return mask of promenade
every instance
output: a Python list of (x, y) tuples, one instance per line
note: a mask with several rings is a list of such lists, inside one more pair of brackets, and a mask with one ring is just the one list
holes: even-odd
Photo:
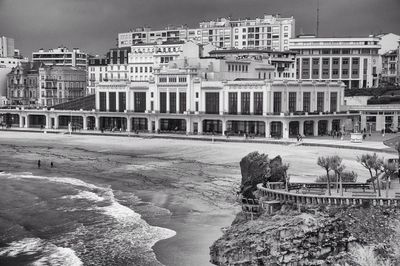
[[(292, 146), (310, 146), (351, 149), (361, 150), (371, 152), (383, 152), (397, 154), (397, 152), (392, 148), (388, 147), (383, 144), (384, 140), (390, 139), (396, 136), (400, 136), (400, 133), (382, 135), (378, 133), (374, 133), (361, 143), (355, 143), (350, 141), (350, 136), (346, 136), (342, 139), (329, 136), (307, 137), (298, 142), (296, 138), (283, 139), (265, 138), (249, 138), (234, 136), (227, 137), (218, 135), (214, 136), (210, 135), (190, 135), (170, 133), (149, 133), (141, 132), (137, 133), (133, 132), (123, 132), (117, 131), (113, 132), (107, 131), (102, 132), (93, 130), (81, 130), (70, 133), (76, 135), (111, 136), (146, 138), (175, 139), (217, 142), (251, 143), (270, 144), (276, 144)], [(17, 128), (4, 128), (0, 130), (1, 131), (30, 132), (34, 132), (42, 134), (70, 134), (68, 130), (62, 129)]]

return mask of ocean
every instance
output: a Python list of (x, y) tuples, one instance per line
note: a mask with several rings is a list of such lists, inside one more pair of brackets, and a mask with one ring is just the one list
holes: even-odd
[(134, 194), (112, 190), (109, 186), (91, 184), (75, 178), (38, 176), (30, 173), (14, 173), (0, 172), (0, 265), (61, 265), (65, 266), (92, 265), (162, 265), (157, 259), (152, 249), (155, 242), (175, 236), (175, 231), (168, 229), (149, 225), (141, 216), (132, 209), (143, 204)]

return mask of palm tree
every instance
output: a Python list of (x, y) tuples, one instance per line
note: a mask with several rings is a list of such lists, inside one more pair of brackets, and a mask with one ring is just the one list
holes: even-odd
[(395, 149), (398, 153), (398, 157), (397, 168), (398, 174), (399, 184), (400, 182), (400, 170), (399, 172), (400, 164), (400, 143), (398, 140), (395, 144), (394, 149), (395, 147)]
[(324, 157), (320, 156), (322, 157), (318, 157), (317, 163), (320, 167), (324, 168), (327, 174), (327, 182), (328, 194), (331, 195), (330, 183), (330, 179), (329, 174), (330, 170), (332, 170), (332, 162), (331, 157)]
[(386, 197), (388, 197), (389, 191), (388, 193), (389, 188), (389, 185), (390, 177), (394, 175), (396, 171), (396, 167), (395, 163), (385, 163), (382, 165), (382, 169), (385, 173), (386, 181)]
[[(369, 172), (371, 177), (371, 181), (373, 185), (374, 191), (375, 193), (376, 191), (375, 184), (375, 180), (377, 180), (378, 195), (380, 198), (381, 194), (379, 179), (379, 175), (383, 172), (382, 167), (384, 163), (383, 159), (378, 157), (376, 153), (372, 154), (374, 155), (366, 154), (362, 155), (362, 156), (357, 158), (357, 161), (361, 163), (361, 165), (365, 167)], [(375, 174), (374, 176), (373, 172), (374, 170)]]

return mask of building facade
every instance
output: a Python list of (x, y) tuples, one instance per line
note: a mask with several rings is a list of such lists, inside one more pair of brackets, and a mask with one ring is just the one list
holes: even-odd
[(108, 66), (106, 58), (90, 58), (88, 61), (88, 82), (87, 93), (85, 94), (94, 94), (95, 92), (95, 87), (99, 82), (103, 82), (107, 75), (107, 70)]
[(2, 36), (0, 38), (0, 57), (6, 57), (10, 58), (14, 57), (15, 50), (14, 39)]
[(29, 62), (27, 63), (19, 63), (16, 67), (12, 68), (11, 72), (7, 76), (7, 86), (8, 98), (11, 105), (35, 106), (38, 104), (39, 92), (38, 79), (39, 81), (39, 65), (36, 63)]
[(41, 49), (37, 52), (32, 52), (32, 61), (41, 63), (46, 66), (66, 66), (79, 68), (86, 69), (87, 65), (87, 54), (81, 51), (78, 48), (74, 48), (71, 52), (67, 47), (59, 47), (56, 49), (51, 49), (47, 51)]
[(264, 137), (288, 138), (298, 135), (320, 135), (327, 134), (333, 130), (344, 130), (347, 121), (356, 119), (354, 115), (342, 111), (344, 88), (342, 82), (307, 82), (275, 80), (273, 74), (275, 69), (267, 62), (259, 62), (246, 59), (222, 59), (208, 58), (194, 61), (186, 60), (175, 60), (168, 69), (155, 68), (154, 73), (154, 80), (139, 82), (110, 82), (100, 83), (96, 89), (96, 110), (102, 115), (97, 123), (102, 128), (118, 128), (137, 131), (168, 132), (195, 134), (218, 134), (241, 135), (245, 134)]
[(86, 79), (86, 71), (82, 69), (72, 67), (62, 66), (47, 66), (39, 68), (39, 83), (40, 87), (39, 92), (39, 104), (42, 106), (52, 106), (69, 101), (81, 97), (85, 96), (87, 84)]
[(382, 64), (381, 81), (383, 84), (394, 85), (399, 83), (398, 75), (399, 73), (398, 67), (399, 65), (399, 58), (398, 51), (397, 49), (395, 50), (389, 51), (382, 55)]
[(295, 21), (293, 17), (283, 18), (279, 15), (274, 16), (265, 14), (262, 18), (233, 20), (228, 18), (223, 18), (213, 21), (201, 22), (198, 28), (194, 28), (190, 29), (185, 27), (168, 28), (164, 30), (151, 30), (151, 28), (140, 28), (130, 32), (118, 34), (118, 47), (128, 47), (140, 43), (150, 43), (158, 41), (187, 41), (191, 40), (201, 44), (211, 44), (219, 48), (264, 48), (279, 51), (289, 50), (289, 39), (294, 37), (295, 31)]
[(377, 87), (379, 83), (378, 69), (379, 59), (378, 49), (380, 49), (379, 42), (379, 38), (375, 37), (355, 38), (317, 38), (313, 36), (304, 36), (290, 40), (290, 49), (297, 53), (297, 78), (301, 80), (310, 81), (314, 80), (327, 81), (343, 81), (347, 88), (368, 88)]
[(106, 80), (115, 81), (126, 81), (126, 83), (129, 79), (128, 58), (131, 51), (131, 47), (125, 47), (121, 48), (112, 48), (107, 54), (107, 62), (108, 66), (107, 67)]

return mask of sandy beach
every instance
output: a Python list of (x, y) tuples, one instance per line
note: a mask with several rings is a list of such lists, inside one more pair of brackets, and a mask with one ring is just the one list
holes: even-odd
[[(255, 151), (266, 153), (271, 157), (281, 155), (284, 161), (290, 164), (289, 172), (293, 181), (312, 180), (325, 173), (316, 163), (318, 156), (336, 154), (342, 157), (347, 169), (355, 171), (359, 174), (359, 181), (365, 180), (369, 174), (355, 159), (364, 152), (354, 150), (265, 144), (227, 143), (161, 139), (113, 137), (11, 132), (0, 132), (0, 170), (8, 172), (30, 172), (35, 175), (57, 177), (69, 177), (78, 179), (91, 184), (110, 187), (119, 203), (130, 208), (141, 215), (148, 224), (173, 230), (177, 235), (158, 242), (152, 247), (159, 262), (166, 265), (209, 265), (209, 247), (221, 234), (221, 228), (230, 225), (240, 208), (235, 202), (236, 192), (240, 183), (240, 171), (239, 162), (241, 158), (250, 152)], [(42, 163), (41, 168), (37, 169), (37, 162), (40, 158)], [(55, 168), (50, 168), (50, 162), (54, 163)], [(384, 154), (379, 154), (386, 157), (394, 157)]]

